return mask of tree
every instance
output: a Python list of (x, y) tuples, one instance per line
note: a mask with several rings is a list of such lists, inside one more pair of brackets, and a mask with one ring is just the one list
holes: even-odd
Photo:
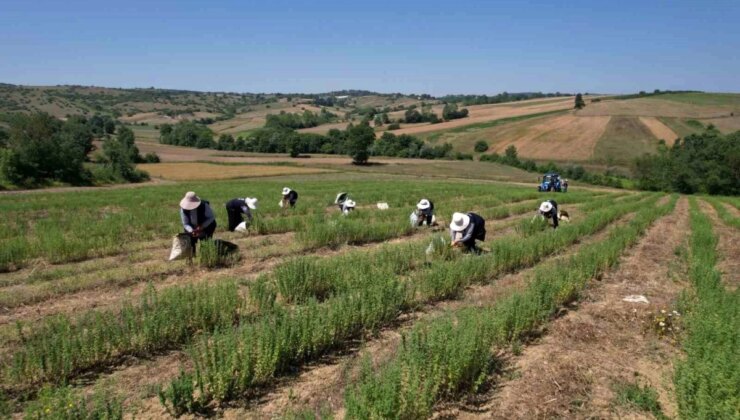
[(366, 164), (369, 158), (369, 150), (375, 141), (375, 134), (373, 129), (367, 124), (360, 124), (356, 126), (350, 125), (347, 129), (347, 153), (353, 158), (353, 164)]
[(122, 145), (129, 153), (129, 160), (132, 162), (139, 162), (142, 160), (137, 147), (135, 144), (135, 137), (134, 133), (129, 127), (122, 126), (118, 129), (117, 138)]
[(583, 99), (582, 94), (578, 93), (575, 97), (575, 104), (574, 108), (577, 109), (581, 109), (585, 107), (586, 105), (584, 100)]
[(483, 140), (479, 140), (481, 141), (476, 142), (474, 148), (475, 151), (481, 153), (485, 152), (488, 150), (489, 146), (487, 142)]
[(464, 118), (468, 116), (468, 110), (464, 108), (465, 109), (458, 110), (457, 104), (453, 103), (447, 103), (443, 109), (442, 115), (444, 120), (450, 120), (455, 119)]
[(377, 128), (378, 127), (383, 125), (383, 121), (381, 115), (379, 114), (375, 116), (374, 120), (374, 124)]
[(93, 136), (89, 126), (78, 119), (63, 122), (45, 113), (35, 113), (28, 115), (15, 115), (10, 122), (10, 130), (6, 142), (8, 151), (4, 153), (2, 169), (7, 180), (17, 185), (34, 186), (53, 180), (77, 184), (89, 183), (89, 172), (82, 166), (92, 146)]

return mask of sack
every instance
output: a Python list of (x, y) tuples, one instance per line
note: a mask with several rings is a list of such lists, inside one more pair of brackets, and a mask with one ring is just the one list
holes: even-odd
[(558, 219), (562, 221), (567, 221), (569, 222), (570, 220), (568, 212), (564, 210), (560, 211), (558, 211)]
[(410, 216), (410, 223), (412, 227), (416, 227), (418, 222), (418, 215), (415, 213), (417, 212), (412, 212)]
[(216, 246), (217, 251), (219, 255), (224, 256), (236, 252), (239, 248), (237, 244), (223, 240), (216, 239), (213, 241)]
[(244, 221), (237, 225), (236, 229), (235, 227), (235, 232), (247, 232), (247, 223), (248, 222)]
[(378, 203), (377, 204), (377, 208), (381, 210), (385, 210), (389, 209), (389, 207), (388, 203), (384, 202), (380, 202)]
[(279, 207), (283, 208), (284, 206), (284, 200), (280, 200), (279, 203)]
[(172, 261), (185, 258), (189, 259), (192, 258), (193, 252), (190, 235), (186, 233), (182, 233), (177, 235), (173, 238), (172, 249), (168, 261)]

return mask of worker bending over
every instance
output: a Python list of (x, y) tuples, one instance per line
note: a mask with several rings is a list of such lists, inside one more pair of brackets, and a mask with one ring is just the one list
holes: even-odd
[(539, 208), (539, 214), (546, 219), (551, 219), (552, 223), (554, 229), (557, 229), (559, 225), (558, 204), (552, 199), (542, 202)]
[(425, 222), (427, 226), (432, 226), (434, 219), (434, 203), (427, 199), (421, 199), (417, 205), (416, 215), (417, 217), (416, 226), (422, 226)]
[(193, 253), (195, 253), (196, 245), (199, 240), (210, 239), (213, 235), (217, 226), (214, 214), (210, 206), (208, 201), (200, 199), (193, 191), (186, 193), (184, 197), (180, 202), (180, 215), (182, 224), (184, 229), (190, 236)]
[[(258, 199), (256, 198), (248, 198), (235, 198), (227, 202), (225, 206), (228, 215), (229, 227), (229, 231), (234, 232), (239, 226), (241, 224), (245, 222), (242, 215), (246, 215), (248, 223), (252, 223), (253, 218), (251, 210), (256, 210)], [(247, 223), (245, 223), (244, 228), (246, 228)]]
[(293, 208), (297, 202), (298, 196), (297, 192), (285, 186), (282, 191), (282, 199), (280, 203), (280, 207), (285, 208), (289, 207)]
[(486, 230), (485, 229), (485, 221), (482, 217), (475, 213), (461, 213), (455, 212), (452, 217), (450, 225), (451, 245), (455, 247), (465, 247), (466, 252), (480, 253), (482, 251), (476, 245), (476, 240), (485, 241)]

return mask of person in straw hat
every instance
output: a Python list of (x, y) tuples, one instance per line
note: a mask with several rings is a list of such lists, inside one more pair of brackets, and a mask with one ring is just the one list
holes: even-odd
[(251, 210), (256, 210), (258, 199), (247, 197), (245, 198), (234, 198), (226, 203), (226, 209), (228, 217), (229, 227), (229, 231), (234, 232), (240, 224), (244, 222), (242, 215), (246, 215), (249, 224), (252, 222), (253, 218)]
[(353, 200), (349, 199), (347, 199), (340, 205), (340, 209), (341, 209), (343, 215), (347, 215), (352, 211), (355, 209), (356, 204)]
[(552, 220), (553, 228), (557, 230), (559, 223), (558, 205), (555, 201), (550, 199), (541, 203), (538, 210), (539, 214), (546, 219)]
[(417, 219), (416, 226), (422, 226), (425, 222), (427, 226), (432, 226), (434, 219), (434, 206), (433, 202), (427, 199), (422, 199), (417, 203), (416, 210)]
[(486, 230), (485, 229), (485, 221), (482, 217), (475, 213), (461, 213), (457, 212), (452, 215), (452, 220), (450, 224), (451, 245), (455, 247), (464, 247), (467, 252), (481, 253), (480, 249), (476, 247), (476, 240), (485, 241)]
[(282, 199), (280, 203), (280, 207), (285, 208), (289, 205), (292, 209), (294, 207), (297, 201), (298, 197), (298, 193), (294, 190), (288, 187), (284, 187), (282, 190)]
[(186, 232), (190, 235), (194, 252), (195, 246), (199, 240), (208, 239), (212, 237), (217, 226), (216, 219), (208, 201), (200, 199), (194, 192), (191, 191), (186, 193), (184, 197), (180, 202), (180, 214), (183, 227)]

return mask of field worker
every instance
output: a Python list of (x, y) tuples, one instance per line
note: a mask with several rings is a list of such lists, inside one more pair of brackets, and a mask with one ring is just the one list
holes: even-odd
[(559, 224), (558, 211), (558, 207), (557, 203), (553, 200), (549, 200), (542, 202), (538, 210), (540, 215), (547, 219), (551, 219), (553, 224), (553, 228), (557, 229)]
[(417, 226), (422, 226), (425, 221), (427, 226), (432, 226), (434, 214), (434, 203), (427, 199), (421, 199), (417, 205)]
[(480, 253), (481, 251), (475, 244), (476, 240), (485, 241), (486, 230), (485, 229), (485, 220), (477, 214), (473, 213), (461, 213), (455, 212), (452, 217), (452, 220), (450, 224), (451, 246), (464, 246), (467, 252), (471, 252)]
[(341, 211), (343, 215), (347, 215), (352, 211), (355, 209), (356, 204), (353, 200), (349, 199), (343, 202), (340, 206)]
[(182, 223), (184, 230), (191, 236), (191, 242), (194, 252), (196, 244), (199, 240), (208, 239), (212, 237), (217, 226), (214, 214), (210, 206), (208, 201), (200, 199), (193, 191), (186, 193), (184, 197), (180, 202), (180, 214)]
[(568, 180), (566, 179), (564, 179), (562, 184), (562, 188), (563, 192), (567, 192), (568, 188)]
[(295, 191), (285, 186), (282, 191), (282, 200), (279, 207), (285, 208), (289, 205), (291, 208), (295, 206), (298, 198), (298, 193)]
[(251, 210), (256, 210), (258, 199), (256, 198), (248, 198), (234, 198), (226, 203), (226, 210), (228, 215), (229, 231), (234, 232), (244, 221), (242, 215), (245, 214), (250, 224), (253, 218)]

